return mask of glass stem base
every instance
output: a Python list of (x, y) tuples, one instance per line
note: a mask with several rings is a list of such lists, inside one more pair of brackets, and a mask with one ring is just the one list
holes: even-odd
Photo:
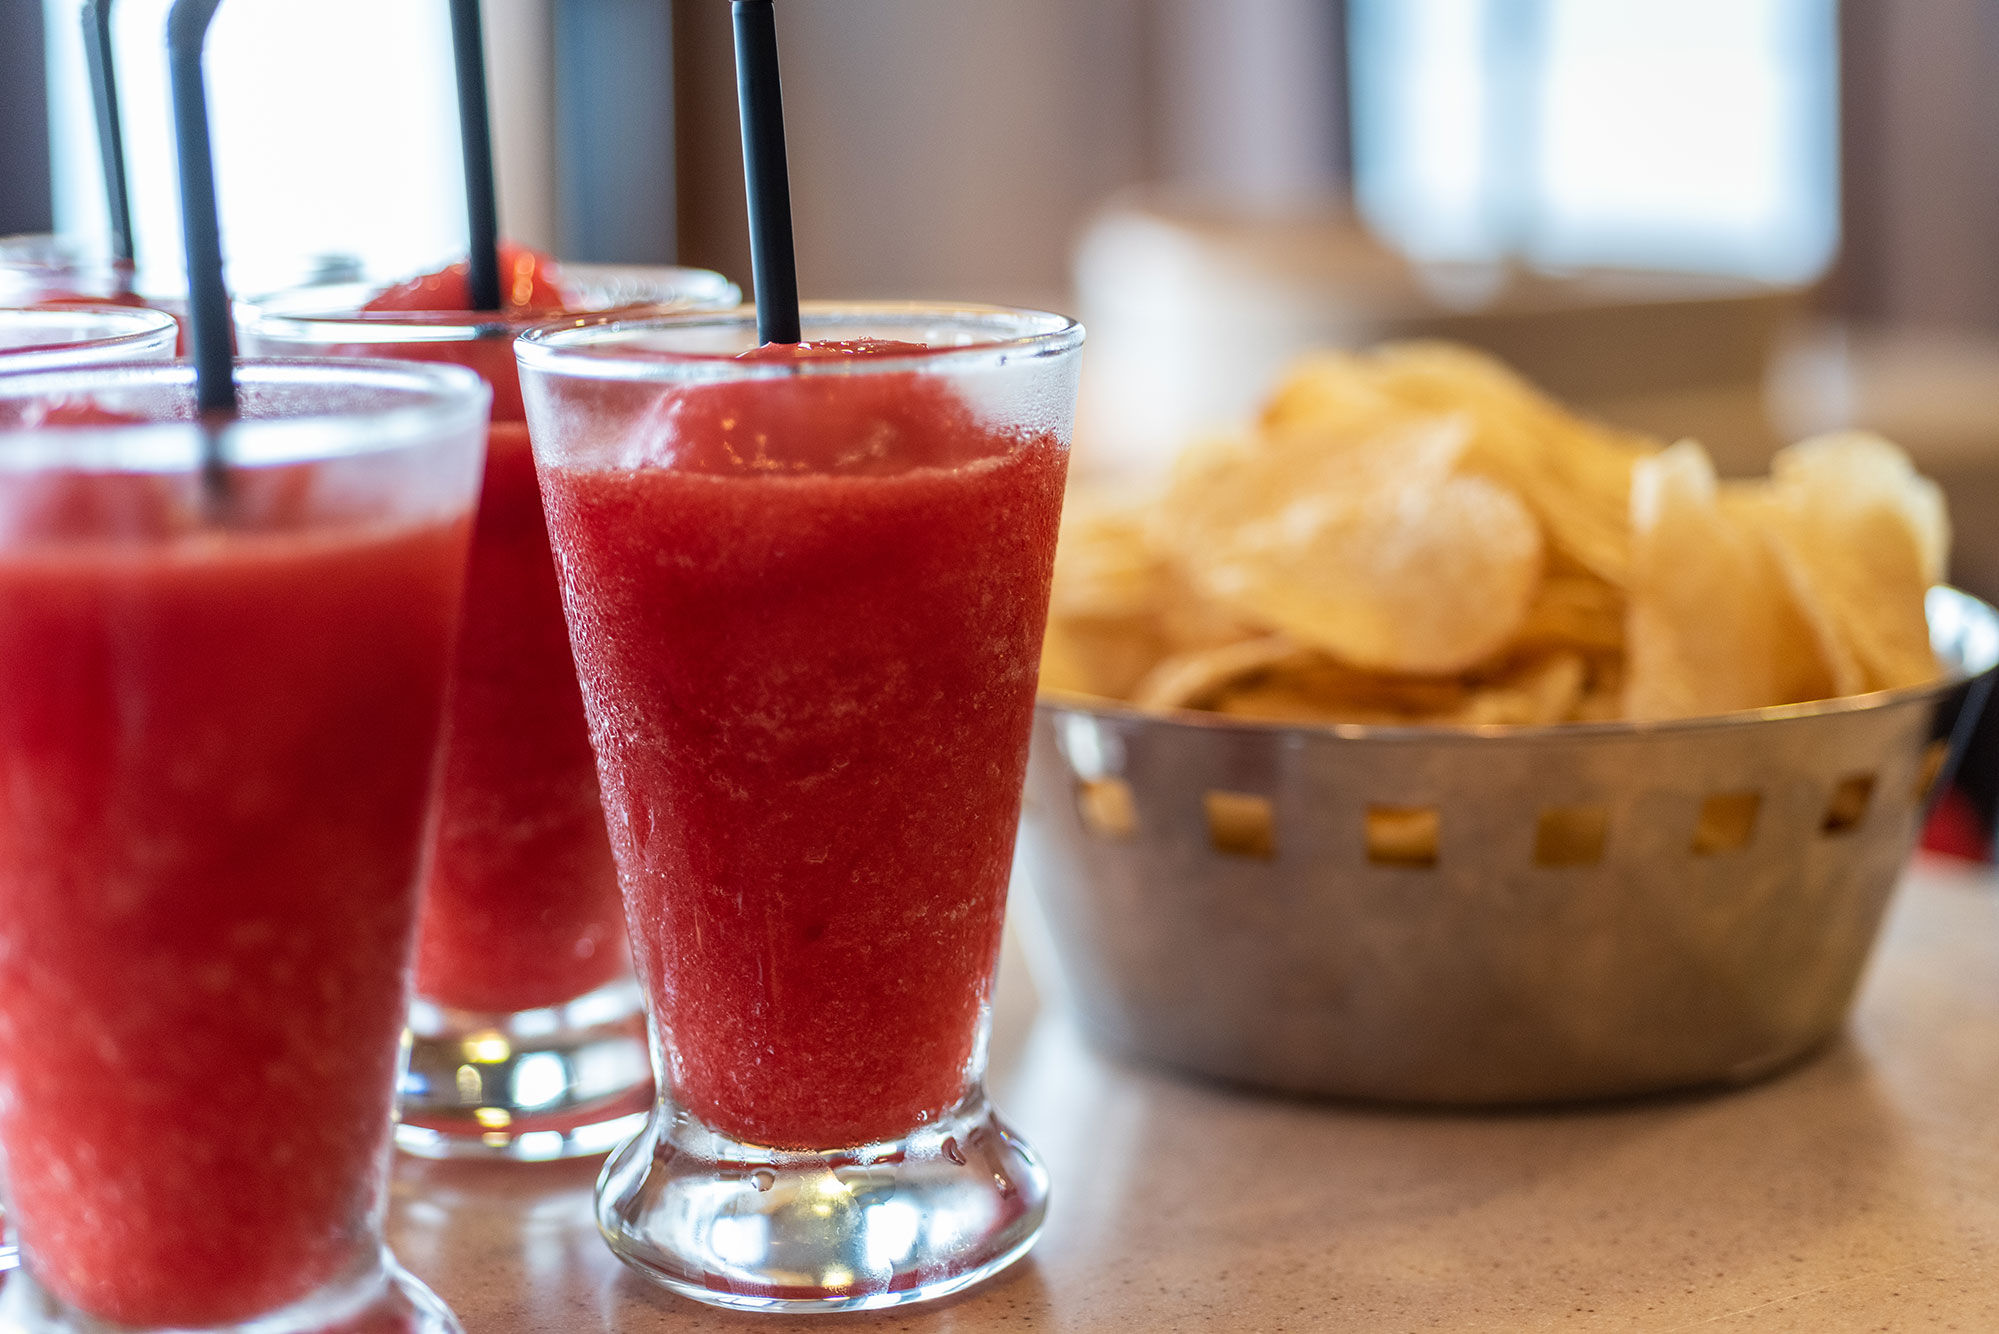
[(598, 1226), (614, 1252), (641, 1274), (684, 1296), (719, 1307), (797, 1312), (870, 1309), (943, 1297), (1001, 1271), (1028, 1251), (1045, 1217), (1049, 1180), (1036, 1155), (996, 1114), (979, 1089), (950, 1113), (900, 1140), (835, 1151), (797, 1153), (744, 1143), (718, 1133), (662, 1099), (639, 1134), (609, 1160), (596, 1188)]
[[(371, 1265), (361, 1274), (338, 1281), (289, 1306), (242, 1322), (199, 1331), (177, 1328), (172, 1334), (465, 1334), (450, 1308), (429, 1288), (405, 1270), (384, 1249), (378, 1265)], [(35, 1281), (31, 1261), (9, 1276), (0, 1290), (0, 1334), (140, 1334), (136, 1327), (101, 1320), (63, 1304)]]
[(638, 1131), (654, 1098), (643, 1008), (637, 984), (627, 978), (560, 1006), (496, 1014), (452, 1009), (420, 997), (411, 1005), (408, 1060), (399, 1090), (398, 1147), (424, 1158), (500, 1158), (542, 1161), (605, 1153)]

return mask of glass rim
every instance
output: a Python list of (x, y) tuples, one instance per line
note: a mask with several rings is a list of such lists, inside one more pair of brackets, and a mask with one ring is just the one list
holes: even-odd
[(637, 320), (618, 316), (545, 323), (524, 332), (514, 345), (522, 370), (593, 379), (665, 382), (784, 379), (805, 376), (845, 376), (929, 370), (941, 371), (1064, 355), (1082, 346), (1085, 327), (1073, 317), (1026, 308), (970, 303), (812, 301), (801, 304), (801, 333), (808, 335), (814, 325), (959, 325), (969, 330), (986, 329), (993, 335), (971, 341), (870, 354), (785, 361), (744, 361), (732, 353), (664, 350), (631, 346), (637, 336), (664, 331), (755, 327), (755, 306), (742, 305), (730, 310), (681, 312)]
[[(386, 406), (292, 416), (235, 418), (214, 425), (195, 420), (34, 427), (0, 426), (0, 475), (45, 470), (175, 473), (199, 470), (215, 437), (229, 467), (256, 467), (387, 454), (422, 445), (458, 431), (485, 431), (491, 390), (477, 372), (452, 364), (401, 360), (317, 359), (243, 359), (236, 364), (238, 384), (267, 389), (341, 387), (395, 394), (399, 398)], [(186, 361), (129, 361), (0, 374), (0, 403), (165, 386), (183, 391), (191, 402), (195, 384), (195, 367)]]
[[(540, 311), (511, 317), (485, 312), (441, 311), (365, 311), (359, 308), (400, 282), (363, 281), (333, 284), (306, 284), (235, 301), (236, 323), (252, 336), (277, 342), (319, 344), (397, 344), (512, 339), (529, 329), (566, 319), (562, 311)], [(635, 313), (663, 313), (689, 302), (712, 307), (716, 302), (740, 300), (740, 290), (724, 275), (713, 270), (678, 266), (575, 263), (559, 265), (558, 272), (602, 284), (623, 280), (652, 285), (658, 296), (635, 291), (633, 298), (582, 312), (583, 318), (628, 317)]]
[[(147, 266), (114, 257), (104, 243), (62, 232), (0, 234), (0, 291), (19, 286), (22, 280), (35, 287), (81, 288), (81, 301), (98, 301), (113, 293), (136, 296), (153, 306), (163, 302), (186, 303), (185, 275), (171, 266)], [(322, 264), (346, 265), (359, 262), (352, 256), (334, 253), (310, 257), (295, 269), (286, 263), (284, 275), (266, 278), (260, 285), (263, 290), (274, 290), (283, 285), (309, 286)]]
[(0, 342), (0, 369), (11, 375), (80, 365), (83, 358), (94, 362), (121, 361), (163, 344), (170, 350), (179, 337), (179, 324), (171, 314), (152, 307), (83, 302), (0, 309), (0, 327), (33, 330), (36, 325), (90, 327), (93, 323), (105, 333), (51, 334), (50, 341), (10, 346)]

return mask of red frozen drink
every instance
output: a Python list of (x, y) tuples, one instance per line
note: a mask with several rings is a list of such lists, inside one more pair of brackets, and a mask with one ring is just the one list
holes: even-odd
[(0, 390), (0, 1121), (16, 1228), (32, 1285), (66, 1310), (125, 1326), (198, 1328), (262, 1317), (336, 1290), (418, 1324), (436, 1300), (385, 1264), (380, 1238), (394, 1084), (425, 843), (476, 483), (485, 389), (462, 371), (301, 364), (244, 366), (246, 418), (220, 428), (225, 470), (205, 474), (186, 367), (20, 377)]
[(524, 422), (511, 340), (522, 328), (564, 313), (642, 302), (655, 309), (733, 302), (735, 289), (718, 276), (695, 270), (612, 270), (578, 267), (574, 281), (532, 251), (502, 246), (504, 312), (472, 314), (463, 263), (385, 290), (316, 288), (257, 303), (245, 328), (246, 347), (266, 354), (370, 355), (465, 364), (493, 387), (494, 404), (451, 700), (450, 740), (419, 941), (414, 1047), (403, 1099), (402, 1144), (424, 1154), (490, 1153), (541, 1158), (602, 1151), (629, 1133), (650, 1097), (621, 905)]
[[(725, 355), (745, 323), (696, 317), (616, 331), (531, 334), (521, 350), (545, 501), (635, 949), (661, 1047), (662, 1100), (644, 1136), (614, 1159), (600, 1191), (600, 1218), (616, 1249), (671, 1285), (754, 1304), (869, 1305), (930, 1295), (1011, 1259), (1039, 1225), (1040, 1170), (984, 1105), (979, 1054), (1003, 917), (1066, 463), (1076, 328), (1051, 316), (896, 310), (809, 320), (811, 344)], [(840, 1236), (770, 1236), (789, 1278), (712, 1248), (660, 1198), (678, 1183), (730, 1217), (772, 1211), (850, 1158), (897, 1165), (876, 1188), (947, 1218), (933, 1233), (969, 1228), (977, 1241), (927, 1254), (916, 1240), (890, 1257), (862, 1219)], [(702, 1176), (729, 1178), (728, 1164), (768, 1163), (769, 1183), (700, 1196)], [(980, 1174), (1000, 1195), (971, 1202)]]

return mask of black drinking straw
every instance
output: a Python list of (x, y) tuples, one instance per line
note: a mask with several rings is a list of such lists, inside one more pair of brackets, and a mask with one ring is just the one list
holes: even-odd
[(472, 309), (479, 311), (497, 311), (502, 307), (498, 252), (498, 214), (480, 0), (451, 0), (450, 7), (470, 241), (468, 275)]
[(759, 341), (764, 344), (795, 344), (801, 341), (799, 305), (773, 0), (733, 0), (737, 76)]
[(111, 34), (111, 11), (114, 0), (84, 0), (81, 9), (86, 60), (97, 129), (114, 259), (128, 265), (135, 256)]
[[(229, 299), (223, 278), (217, 202), (202, 56), (206, 35), (220, 0), (175, 0), (166, 21), (176, 149), (179, 170), (182, 225), (187, 271), (191, 343), (197, 383), (197, 403), (202, 415), (234, 414), (237, 404), (232, 354)], [(211, 432), (204, 464), (212, 482), (221, 479), (220, 442)]]

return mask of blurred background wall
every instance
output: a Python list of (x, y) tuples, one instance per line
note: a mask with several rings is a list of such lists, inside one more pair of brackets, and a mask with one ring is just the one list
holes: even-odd
[[(1400, 248), (1427, 258), (1512, 253), (1542, 264), (1604, 263), (1812, 278), (1840, 251), (1830, 305), (1872, 317), (1999, 328), (1999, 147), (1982, 129), (1999, 113), (1999, 8), (1983, 0), (1077, 0), (785, 0), (782, 24), (805, 285), (817, 292), (974, 292), (1004, 299), (1043, 299), (1069, 290), (1072, 244), (1102, 201), (1139, 182), (1193, 184), (1247, 206), (1355, 190), (1363, 217)], [(709, 0), (487, 0), (506, 220), (523, 239), (596, 258), (684, 258), (741, 273), (745, 266), (727, 5)], [(228, 0), (212, 55), (227, 226), (239, 250), (357, 248), (375, 266), (410, 266), (449, 249), (460, 227), (438, 0)], [(0, 113), (8, 127), (0, 199), (10, 226), (101, 230), (73, 0), (12, 0), (0, 10)], [(170, 263), (175, 188), (166, 158), (160, 28), (168, 0), (121, 0), (116, 13), (142, 236)]]
[[(1093, 327), (1084, 421), (1094, 460), (1139, 463), (1247, 410), (1276, 366), (1300, 345), (1432, 333), (1482, 342), (1567, 396), (1640, 428), (1700, 433), (1730, 467), (1752, 468), (1782, 434), (1857, 412), (1853, 342), (1785, 361), (1803, 317), (1975, 333), (1999, 326), (1999, 148), (1982, 130), (1999, 111), (1999, 6), (1988, 0), (990, 0), (783, 0), (780, 16), (801, 279), (808, 296), (955, 296), (1077, 309)], [(225, 240), (239, 288), (344, 266), (388, 277), (444, 262), (463, 238), (443, 0), (227, 0), (209, 47)], [(748, 278), (728, 6), (721, 0), (485, 0), (504, 227), (515, 237), (576, 259), (696, 263)], [(142, 268), (150, 286), (171, 287), (179, 242), (160, 35), (169, 0), (119, 0), (115, 13)], [(104, 231), (75, 0), (19, 0), (1, 12), (26, 49), (45, 28), (49, 123), (8, 140), (48, 148), (54, 220), (87, 239)], [(9, 177), (13, 193), (35, 197), (33, 161)]]
[[(1079, 308), (1093, 326), (1090, 435), (1132, 459), (1245, 409), (1274, 364), (1298, 344), (1436, 331), (1486, 342), (1563, 392), (1639, 426), (1696, 430), (1745, 468), (1781, 434), (1856, 414), (1897, 386), (1896, 421), (1917, 403), (1999, 398), (1981, 369), (1999, 320), (1999, 113), (1999, 6), (1987, 0), (940, 0), (783, 0), (780, 13), (802, 282), (808, 295), (954, 296)], [(442, 0), (227, 0), (210, 51), (225, 236), (239, 287), (334, 264), (392, 276), (448, 260), (463, 236)], [(511, 235), (578, 259), (693, 262), (748, 277), (728, 7), (722, 0), (486, 0), (503, 218)], [(27, 65), (0, 83), (8, 158), (0, 199), (10, 226), (102, 235), (103, 215), (74, 0), (13, 0), (0, 8), (0, 61)], [(178, 231), (160, 34), (169, 0), (119, 0), (115, 15), (142, 265), (154, 286), (172, 286)], [(1910, 347), (1911, 330), (1950, 343), (1917, 359), (1956, 387), (1866, 376)], [(1999, 427), (1956, 408), (1915, 433), (1999, 438)], [(1794, 357), (1803, 316), (1837, 334)]]
[[(1835, 33), (1832, 0), (1102, 0), (1083, 5), (1027, 0), (997, 6), (954, 0), (796, 0), (784, 13), (786, 66), (806, 282), (829, 291), (1051, 286), (1064, 282), (1066, 249), (1093, 205), (1135, 180), (1199, 186), (1253, 206), (1356, 186), (1369, 220), (1417, 254), (1447, 258), (1516, 253), (1553, 263), (1616, 261), (1802, 277), (1824, 268), (1837, 235)], [(736, 147), (725, 5), (682, 4), (677, 12), (683, 252), (700, 261), (741, 263)]]
[[(1135, 181), (1203, 182), (1247, 200), (1334, 190), (1358, 176), (1366, 214), (1414, 249), (1520, 243), (1550, 203), (1561, 228), (1625, 214), (1625, 251), (1649, 263), (1745, 267), (1713, 245), (1720, 211), (1745, 208), (1744, 178), (1762, 174), (1793, 211), (1788, 254), (1757, 262), (1808, 270), (1845, 234), (1832, 303), (1866, 316), (1999, 327), (1999, 140), (1983, 132), (1999, 112), (1999, 9), (1986, 0), (1012, 0), (785, 0), (783, 34), (808, 284), (825, 291), (974, 289), (1004, 295), (1065, 288), (1070, 242), (1098, 202)], [(740, 272), (742, 245), (726, 4), (713, 0), (487, 0), (509, 229), (529, 240), (610, 258), (658, 258), (662, 248)], [(441, 0), (228, 0), (212, 60), (223, 152), (249, 193), (280, 198), (230, 230), (251, 249), (344, 239), (406, 261), (368, 222), (393, 219), (409, 250), (446, 246), (458, 223), (449, 125), (440, 125)], [(0, 8), (0, 226), (100, 230), (73, 0), (11, 0)], [(166, 0), (122, 0), (116, 12), (143, 232), (172, 231), (172, 178), (165, 168), (160, 35)], [(1597, 200), (1576, 197), (1570, 160), (1588, 162)], [(619, 194), (614, 166), (639, 184)], [(1820, 135), (1840, 161), (1808, 146)]]
[[(1757, 470), (1777, 443), (1810, 431), (1860, 424), (1893, 435), (1946, 484), (1960, 532), (1955, 574), (1975, 590), (1999, 594), (1999, 135), (1999, 2), (1983, 0), (779, 0), (801, 279), (808, 296), (956, 296), (1076, 309), (1090, 325), (1077, 468), (1111, 474), (1157, 466), (1187, 436), (1249, 412), (1275, 368), (1302, 346), (1438, 333), (1488, 347), (1584, 408), (1643, 429), (1703, 438), (1726, 469)], [(340, 266), (390, 278), (449, 260), (464, 242), (444, 0), (226, 0), (209, 57), (225, 241), (238, 287)], [(748, 280), (729, 20), (724, 0), (485, 0), (504, 229), (568, 258), (695, 263)], [(106, 230), (74, 0), (0, 0), (0, 230), (55, 226), (88, 243)], [(168, 0), (119, 0), (115, 17), (143, 285), (172, 289), (178, 236), (161, 33)]]
[(1988, 0), (1843, 0), (1841, 7), (1845, 245), (1830, 301), (1839, 309), (1870, 319), (1999, 329), (1999, 136), (1989, 132), (1999, 121), (1999, 7)]
[[(801, 286), (808, 293), (831, 295), (980, 293), (1004, 300), (1044, 298), (1062, 288), (1075, 222), (1105, 191), (1144, 175), (1142, 10), (1151, 0), (1010, 0), (1004, 4), (930, 0), (807, 0), (784, 7), (780, 27)], [(680, 3), (676, 10), (681, 106), (681, 252), (689, 261), (746, 273), (741, 171), (727, 4)]]
[[(1346, 136), (1342, 5), (1322, 0), (894, 0), (796, 0), (783, 10), (782, 45), (802, 285), (826, 295), (970, 295), (1005, 301), (1057, 301), (1067, 289), (1071, 248), (1090, 210), (1123, 187), (1146, 180), (1192, 181), (1258, 198), (1333, 188), (1344, 179)], [(747, 271), (728, 6), (682, 2), (676, 7), (682, 254), (688, 261), (739, 273)]]

